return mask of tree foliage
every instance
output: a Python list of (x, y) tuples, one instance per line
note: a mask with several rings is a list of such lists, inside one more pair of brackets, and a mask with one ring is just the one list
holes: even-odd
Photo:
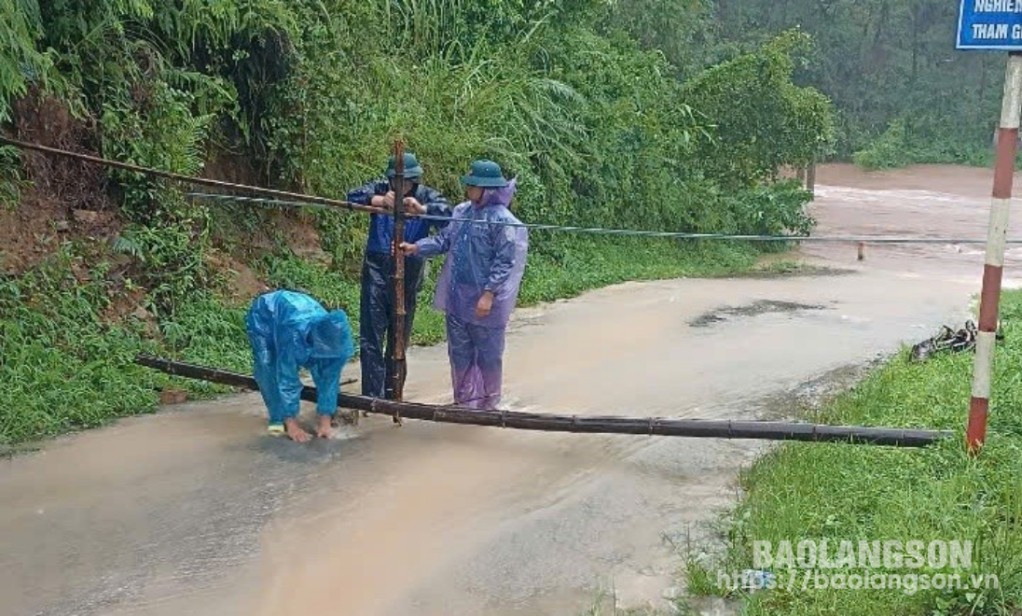
[(765, 45), (760, 52), (742, 55), (704, 71), (685, 84), (686, 98), (717, 122), (716, 142), (701, 148), (700, 154), (712, 173), (727, 180), (729, 184), (747, 185), (775, 176), (781, 164), (807, 165), (818, 154), (829, 140), (833, 130), (828, 99), (817, 91), (792, 85), (791, 78), (794, 68), (793, 55), (805, 49), (809, 41), (808, 36), (796, 31), (789, 31)]
[[(809, 222), (800, 212), (807, 195), (778, 189), (779, 200), (761, 199), (756, 192), (784, 165), (805, 163), (830, 134), (830, 103), (817, 92), (792, 84), (793, 56), (804, 54), (805, 36), (784, 34), (728, 62), (685, 78), (697, 40), (672, 40), (641, 14), (641, 4), (595, 0), (368, 0), (357, 3), (334, 0), (53, 0), (43, 4), (19, 0), (4, 33), (15, 43), (0, 56), (1, 102), (27, 95), (30, 83), (60, 100), (92, 129), (95, 146), (107, 157), (193, 175), (223, 154), (241, 155), (255, 172), (255, 181), (335, 196), (379, 173), (393, 139), (400, 136), (424, 161), (429, 182), (458, 198), (457, 178), (471, 158), (493, 157), (520, 179), (518, 206), (526, 220), (688, 231), (750, 231), (762, 227), (762, 217), (787, 221), (777, 229), (804, 230)], [(163, 183), (124, 172), (109, 172), (125, 228), (116, 246), (137, 261), (155, 309), (172, 313), (177, 300), (209, 283), (201, 256), (215, 234), (209, 214)], [(365, 218), (325, 213), (319, 219), (323, 240), (340, 270), (357, 261), (363, 243)], [(672, 23), (697, 23), (706, 12), (690, 2), (671, 3)], [(536, 249), (557, 252), (555, 241), (538, 238)], [(741, 203), (762, 203), (767, 209), (748, 213)], [(700, 37), (707, 29), (694, 25), (684, 33)], [(14, 130), (30, 118), (14, 118)], [(669, 60), (686, 59), (685, 70)]]
[(865, 152), (865, 158), (886, 164), (917, 162), (981, 162), (991, 153), (990, 142), (996, 123), (1003, 77), (1003, 55), (955, 51), (954, 43), (959, 3), (942, 0), (834, 0), (811, 2), (804, 0), (717, 0), (703, 16), (713, 31), (717, 59), (756, 46), (779, 32), (796, 26), (813, 37), (817, 53), (795, 73), (795, 82), (813, 85), (832, 99), (839, 113), (835, 154), (848, 159), (854, 152), (866, 150), (890, 127), (904, 137), (896, 158)]

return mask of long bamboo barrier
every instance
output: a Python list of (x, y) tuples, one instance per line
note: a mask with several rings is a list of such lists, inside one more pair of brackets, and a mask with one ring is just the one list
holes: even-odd
[[(836, 426), (802, 423), (782, 422), (623, 417), (624, 416), (562, 415), (496, 410), (492, 411), (468, 409), (460, 407), (394, 401), (342, 393), (338, 397), (339, 406), (360, 411), (437, 422), (556, 432), (648, 435), (710, 438), (812, 441), (904, 447), (924, 447), (954, 435), (949, 431), (852, 426)], [(246, 375), (149, 356), (138, 356), (135, 363), (172, 375), (253, 390), (260, 389), (255, 379)], [(317, 393), (315, 387), (305, 386), (300, 394), (303, 400), (315, 402)]]

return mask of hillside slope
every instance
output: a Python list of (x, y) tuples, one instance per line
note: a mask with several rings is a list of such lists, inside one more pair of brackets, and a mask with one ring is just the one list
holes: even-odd
[[(597, 0), (397, 3), (321, 1), (233, 0), (157, 3), (146, 0), (59, 1), (7, 0), (0, 32), (11, 44), (0, 53), (0, 119), (3, 133), (16, 138), (180, 173), (336, 197), (382, 172), (392, 140), (401, 136), (425, 165), (427, 182), (460, 201), (459, 176), (474, 157), (492, 157), (520, 180), (515, 209), (524, 221), (665, 230), (756, 233), (807, 232), (813, 223), (802, 211), (809, 195), (791, 182), (775, 183), (780, 167), (806, 163), (829, 137), (832, 113), (826, 97), (790, 82), (796, 61), (808, 52), (806, 36), (786, 32), (749, 53), (679, 81), (670, 65), (607, 19), (612, 8)], [(364, 215), (339, 212), (280, 210), (248, 203), (195, 201), (188, 187), (83, 163), (0, 147), (0, 240), (4, 247), (0, 290), (0, 444), (21, 441), (151, 409), (167, 381), (132, 367), (131, 360), (139, 349), (242, 370), (249, 368), (241, 310), (264, 287), (304, 288), (329, 306), (346, 308), (357, 323), (357, 279), (367, 222)], [(749, 246), (598, 238), (536, 231), (522, 297), (523, 304), (552, 299), (604, 284), (628, 279), (726, 271), (749, 266), (755, 253)], [(413, 343), (436, 342), (442, 335), (439, 316), (427, 307), (417, 321)]]

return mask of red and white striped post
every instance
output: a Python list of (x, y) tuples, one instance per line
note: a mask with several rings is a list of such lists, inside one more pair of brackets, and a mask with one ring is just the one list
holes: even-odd
[(995, 342), (1005, 249), (1020, 120), (1022, 109), (1022, 54), (1010, 51), (1007, 64), (1000, 123), (997, 138), (993, 186), (986, 253), (980, 301), (980, 309), (973, 379), (966, 438), (969, 452), (975, 454), (983, 445), (986, 433), (992, 377)]

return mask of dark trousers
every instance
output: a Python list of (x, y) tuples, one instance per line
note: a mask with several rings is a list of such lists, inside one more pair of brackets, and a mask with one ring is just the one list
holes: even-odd
[[(395, 311), (394, 299), (391, 292), (394, 261), (389, 255), (377, 253), (366, 253), (363, 263), (361, 279), (360, 326), (360, 358), (362, 394), (366, 396), (389, 399), (393, 397), (395, 366), (388, 360), (395, 342), (392, 322)], [(406, 349), (410, 340), (417, 302), (417, 296), (424, 280), (425, 264), (423, 259), (406, 257), (404, 288), (406, 309), (405, 326), (405, 343)]]

